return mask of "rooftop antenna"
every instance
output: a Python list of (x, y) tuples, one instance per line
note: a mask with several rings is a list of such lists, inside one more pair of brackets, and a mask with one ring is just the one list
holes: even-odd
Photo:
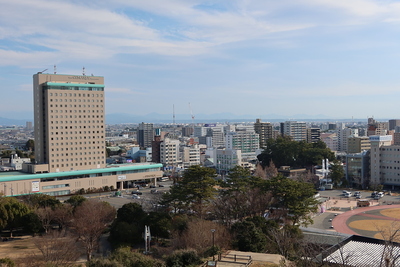
[(46, 69), (40, 72), (38, 72), (38, 74), (42, 74), (44, 72), (48, 70), (49, 69)]
[(176, 131), (175, 116), (175, 112), (174, 103), (173, 105), (173, 128), (174, 136), (176, 136)]
[(83, 67), (82, 71), (82, 75), (85, 76), (85, 67)]
[(54, 66), (54, 74), (58, 73), (57, 72), (57, 68), (55, 64)]

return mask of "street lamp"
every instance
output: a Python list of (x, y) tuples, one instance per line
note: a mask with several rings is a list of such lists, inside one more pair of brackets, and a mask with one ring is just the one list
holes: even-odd
[(212, 235), (212, 245), (213, 257), (213, 261), (215, 261), (215, 255), (214, 251), (215, 243), (215, 231), (216, 231), (215, 229), (211, 229)]

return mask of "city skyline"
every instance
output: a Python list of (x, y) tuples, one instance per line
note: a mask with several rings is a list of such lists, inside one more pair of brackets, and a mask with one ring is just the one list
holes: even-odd
[(78, 3), (74, 1), (55, 2), (46, 0), (33, 1), (3, 1), (0, 13), (0, 92), (4, 99), (0, 109), (4, 118), (28, 119), (33, 117), (32, 75), (42, 71), (53, 73), (56, 64), (58, 74), (81, 74), (85, 66), (86, 75), (106, 76), (106, 114), (121, 113), (144, 115), (151, 113), (171, 114), (173, 104), (177, 114), (190, 114), (189, 101), (194, 114), (234, 113), (254, 115), (277, 114), (288, 117), (298, 114), (323, 115), (332, 118), (398, 118), (396, 111), (399, 82), (396, 73), (398, 58), (400, 5), (393, 1), (356, 0), (351, 2), (306, 0), (278, 2), (274, 1), (144, 1), (104, 1), (93, 3)]

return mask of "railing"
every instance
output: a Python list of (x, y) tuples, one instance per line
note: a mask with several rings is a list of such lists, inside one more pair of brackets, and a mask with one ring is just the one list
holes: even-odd
[[(252, 257), (249, 255), (235, 255), (237, 254), (230, 255), (226, 253), (223, 256), (220, 252), (220, 254), (218, 254), (218, 258), (215, 262), (215, 266), (218, 266), (218, 262), (236, 263), (239, 264), (245, 264), (246, 267), (251, 265), (252, 261)], [(201, 265), (201, 267), (205, 267), (209, 266), (208, 263), (210, 261), (206, 261), (205, 263)]]

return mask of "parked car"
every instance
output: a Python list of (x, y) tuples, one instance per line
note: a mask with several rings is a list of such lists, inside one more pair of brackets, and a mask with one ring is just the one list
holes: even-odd
[(156, 188), (156, 186), (154, 185), (150, 185), (150, 188)]
[(157, 185), (160, 187), (164, 187), (165, 186), (161, 184)]
[(137, 195), (142, 195), (143, 193), (139, 191), (132, 191), (132, 194)]
[(132, 199), (140, 199), (140, 196), (139, 196), (135, 194), (133, 196), (132, 194)]
[(352, 194), (351, 192), (347, 192), (345, 195), (345, 197), (349, 198), (353, 195)]
[(361, 193), (360, 195), (359, 193), (357, 196), (356, 194), (356, 199), (361, 199), (362, 197)]
[(149, 192), (153, 194), (158, 193), (158, 190), (157, 189), (153, 189)]

